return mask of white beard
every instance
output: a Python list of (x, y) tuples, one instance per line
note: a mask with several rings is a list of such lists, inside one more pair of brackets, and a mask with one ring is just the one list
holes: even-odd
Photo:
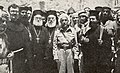
[(33, 25), (38, 26), (42, 26), (43, 25), (43, 21), (41, 19), (39, 22), (35, 20), (33, 20)]
[(51, 28), (56, 26), (56, 20), (51, 23), (47, 22), (47, 26)]

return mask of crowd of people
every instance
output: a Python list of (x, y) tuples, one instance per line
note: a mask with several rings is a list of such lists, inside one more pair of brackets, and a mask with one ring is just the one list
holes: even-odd
[(13, 4), (8, 7), (8, 11), (5, 11), (3, 6), (0, 6), (0, 73), (120, 73), (120, 10), (114, 11), (109, 7), (96, 6), (94, 10), (92, 10), (88, 7), (87, 7), (80, 11), (75, 11), (72, 7), (67, 11), (69, 12), (52, 10), (45, 11), (39, 10), (41, 9), (36, 10), (32, 10), (32, 7), (24, 6), (19, 6), (15, 4)]

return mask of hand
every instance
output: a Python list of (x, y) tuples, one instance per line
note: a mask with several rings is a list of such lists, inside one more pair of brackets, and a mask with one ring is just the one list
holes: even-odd
[(13, 59), (14, 55), (14, 53), (12, 52), (7, 55), (7, 56), (9, 59)]
[(82, 36), (81, 39), (81, 41), (84, 41), (84, 38), (86, 37)]
[(59, 59), (55, 59), (55, 60), (58, 64), (60, 62)]
[(25, 59), (25, 63), (27, 63), (27, 61), (29, 60)]
[(50, 59), (48, 57), (44, 57), (45, 61), (46, 60)]
[(107, 29), (108, 34), (113, 35), (113, 33), (112, 29)]
[(84, 38), (84, 42), (89, 42), (89, 38)]
[(120, 40), (119, 41), (118, 39), (117, 44), (120, 44)]
[(99, 39), (98, 38), (98, 43), (101, 45), (103, 42), (103, 40)]

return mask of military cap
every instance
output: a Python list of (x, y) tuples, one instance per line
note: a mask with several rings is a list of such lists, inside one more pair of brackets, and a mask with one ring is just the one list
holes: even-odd
[(80, 16), (84, 16), (88, 17), (88, 13), (84, 11), (79, 13), (78, 14), (78, 18)]

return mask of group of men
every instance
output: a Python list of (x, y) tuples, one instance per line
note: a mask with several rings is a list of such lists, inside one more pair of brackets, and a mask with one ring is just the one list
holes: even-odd
[[(101, 7), (99, 6), (94, 9), (96, 10), (91, 10), (87, 7), (83, 10), (79, 12), (77, 12), (71, 7), (66, 14), (64, 11), (57, 12), (59, 11), (52, 10), (44, 11), (40, 10), (36, 10), (32, 11), (32, 7), (29, 7), (25, 6), (21, 7), (15, 4), (13, 4), (8, 7), (8, 14), (1, 5), (0, 10), (0, 48), (3, 49), (7, 48), (7, 52), (5, 52), (6, 56), (3, 56), (11, 61), (7, 62), (9, 66), (10, 69), (7, 69), (15, 73), (112, 73), (110, 72), (118, 73), (120, 72), (119, 67), (120, 69), (120, 54), (119, 50), (120, 46), (120, 37), (119, 33), (120, 23), (120, 11), (119, 9), (116, 13), (116, 18), (113, 18), (113, 16), (111, 8), (107, 7)], [(0, 60), (0, 66), (4, 63)], [(1, 57), (1, 51), (0, 53), (0, 58), (3, 59), (3, 57)], [(1, 39), (5, 40), (6, 41), (1, 41)], [(2, 36), (3, 32), (5, 34)]]

